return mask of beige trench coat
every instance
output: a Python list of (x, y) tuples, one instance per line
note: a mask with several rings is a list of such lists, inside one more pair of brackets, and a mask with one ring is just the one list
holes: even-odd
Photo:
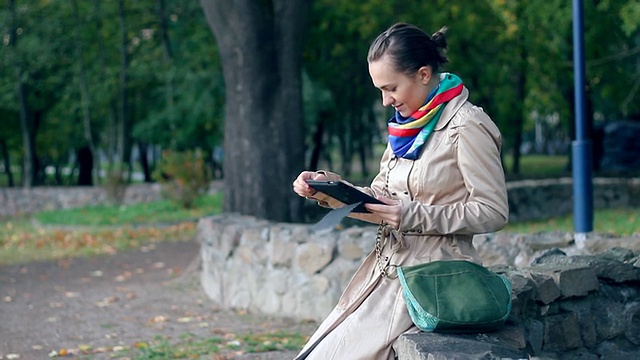
[[(473, 234), (497, 231), (506, 224), (508, 217), (508, 204), (504, 174), (500, 159), (501, 135), (495, 124), (481, 109), (468, 102), (468, 91), (466, 87), (461, 94), (447, 104), (435, 129), (417, 160), (396, 158), (389, 145), (381, 158), (380, 171), (370, 186), (360, 189), (372, 195), (383, 194), (402, 201), (402, 215), (399, 229), (388, 232), (387, 243), (381, 255), (391, 264), (407, 266), (442, 259), (462, 259), (482, 263), (472, 244)], [(296, 359), (347, 360), (395, 359), (393, 344), (402, 333), (419, 331), (409, 317), (397, 278), (382, 277), (376, 262), (376, 254), (373, 250), (365, 259), (344, 291), (335, 308), (321, 324)], [(321, 206), (340, 207), (341, 203), (319, 192), (315, 197)], [(325, 172), (331, 180), (340, 180), (339, 175)]]

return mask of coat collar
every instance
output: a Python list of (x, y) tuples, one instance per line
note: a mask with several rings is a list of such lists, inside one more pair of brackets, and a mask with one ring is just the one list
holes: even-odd
[(439, 131), (446, 127), (447, 125), (460, 108), (461, 108), (468, 99), (469, 93), (468, 89), (465, 87), (463, 87), (461, 94), (450, 100), (443, 110), (439, 120), (434, 129), (434, 131)]

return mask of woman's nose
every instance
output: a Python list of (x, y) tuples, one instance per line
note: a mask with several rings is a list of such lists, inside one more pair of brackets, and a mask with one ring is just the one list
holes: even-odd
[(386, 107), (386, 106), (390, 106), (394, 103), (394, 99), (388, 94), (384, 94), (383, 92), (382, 97), (382, 105)]

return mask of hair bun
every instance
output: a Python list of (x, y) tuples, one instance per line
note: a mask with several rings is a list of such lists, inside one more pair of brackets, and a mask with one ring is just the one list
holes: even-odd
[(431, 37), (431, 39), (435, 44), (437, 48), (443, 48), (443, 49), (447, 47), (446, 37), (445, 34), (448, 29), (446, 26), (444, 26), (433, 34)]

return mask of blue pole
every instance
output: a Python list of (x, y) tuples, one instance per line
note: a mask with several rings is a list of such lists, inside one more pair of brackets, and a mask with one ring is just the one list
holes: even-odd
[(582, 0), (573, 0), (573, 43), (574, 51), (573, 55), (574, 69), (575, 104), (575, 119), (576, 137), (572, 144), (572, 161), (574, 204), (574, 228), (578, 245), (586, 239), (586, 234), (593, 230), (593, 200), (592, 177), (592, 146), (590, 136), (585, 117), (585, 73), (584, 50), (583, 4)]

